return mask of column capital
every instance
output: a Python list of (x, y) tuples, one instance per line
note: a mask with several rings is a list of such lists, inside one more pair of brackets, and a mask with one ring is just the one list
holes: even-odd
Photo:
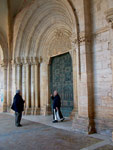
[(110, 9), (105, 12), (107, 22), (109, 23), (111, 29), (112, 28), (113, 30), (113, 8)]
[(22, 65), (21, 58), (20, 57), (16, 57), (14, 61), (17, 65)]
[(38, 58), (36, 57), (31, 57), (30, 59), (31, 65), (38, 65), (39, 61), (38, 63)]
[(39, 59), (39, 63), (42, 63), (43, 59), (40, 55)]
[(16, 59), (13, 59), (11, 62), (12, 66), (17, 66), (18, 65), (16, 61)]
[(4, 59), (5, 60), (2, 60), (0, 65), (2, 66), (0, 67), (4, 67), (7, 68), (8, 64), (8, 61)]
[(27, 57), (23, 59), (23, 62), (26, 66), (27, 64), (30, 65), (31, 63), (30, 59), (31, 58)]
[(91, 35), (89, 34), (84, 33), (86, 32), (82, 32), (80, 33), (79, 42), (80, 44), (84, 43), (88, 43), (86, 44), (91, 43)]
[(43, 60), (41, 63), (48, 65), (50, 64), (50, 57), (48, 57), (44, 59)]

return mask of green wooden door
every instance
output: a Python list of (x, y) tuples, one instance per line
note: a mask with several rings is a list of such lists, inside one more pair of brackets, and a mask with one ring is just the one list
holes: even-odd
[[(71, 113), (73, 108), (73, 78), (72, 73), (73, 75), (72, 70), (72, 61), (71, 57), (69, 53), (65, 53), (67, 54), (60, 55), (52, 58), (50, 68), (50, 90), (52, 94), (54, 90), (57, 90), (61, 98), (62, 108), (61, 108), (63, 115), (69, 117)], [(52, 99), (51, 101), (51, 106), (52, 104)]]

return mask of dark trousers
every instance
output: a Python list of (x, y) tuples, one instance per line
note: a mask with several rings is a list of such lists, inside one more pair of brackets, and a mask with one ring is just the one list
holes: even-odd
[(59, 109), (59, 113), (60, 119), (63, 119), (63, 116), (61, 111), (59, 107), (58, 111)]
[[(61, 111), (59, 107), (58, 110), (60, 119), (63, 119), (63, 116)], [(53, 109), (53, 120), (55, 120), (55, 116), (54, 111)], [(57, 111), (56, 108), (55, 111)]]
[(21, 120), (22, 116), (22, 112), (15, 112), (15, 124), (16, 126), (20, 125)]

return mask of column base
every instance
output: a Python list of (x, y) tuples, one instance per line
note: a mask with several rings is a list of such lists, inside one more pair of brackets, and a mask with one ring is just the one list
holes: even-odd
[(91, 134), (96, 133), (95, 125), (94, 120), (95, 119), (92, 119), (80, 117), (77, 115), (75, 115), (75, 118), (74, 118), (72, 126), (74, 130), (80, 132), (88, 134)]
[(35, 108), (31, 108), (31, 115), (34, 115), (34, 112)]
[(25, 108), (24, 114), (27, 115), (31, 115), (31, 108)]
[(12, 113), (13, 109), (12, 111), (11, 106), (9, 106), (8, 105), (7, 110), (8, 113)]
[(7, 104), (3, 104), (2, 108), (2, 112), (7, 112)]
[(74, 108), (71, 113), (70, 118), (72, 121), (75, 117), (76, 112), (77, 113), (76, 109)]
[(47, 115), (51, 115), (52, 114), (50, 105), (42, 107), (41, 106), (40, 114), (46, 116)]
[(35, 108), (34, 111), (34, 115), (40, 115), (40, 108)]

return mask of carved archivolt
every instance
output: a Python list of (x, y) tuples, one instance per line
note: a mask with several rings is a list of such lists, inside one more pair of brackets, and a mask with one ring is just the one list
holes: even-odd
[(15, 21), (14, 30), (14, 40), (13, 51), (14, 51), (13, 55), (14, 58), (19, 57), (24, 57), (22, 56), (29, 57), (38, 57), (38, 58), (49, 55), (53, 51), (58, 51), (58, 49), (62, 51), (66, 51), (70, 49), (71, 47), (71, 42), (69, 38), (74, 30), (76, 33), (76, 23), (75, 16), (70, 5), (67, 0), (66, 1), (62, 0), (58, 1), (59, 0), (37, 0), (39, 1), (35, 1), (28, 7), (27, 7), (20, 12), (17, 16)]
[(54, 37), (50, 43), (48, 48), (47, 51), (48, 53), (47, 54), (49, 57), (56, 56), (56, 55), (64, 53), (70, 50), (71, 48), (71, 42), (69, 36), (70, 38), (70, 34), (65, 32), (64, 30), (57, 30), (56, 32), (55, 30)]

